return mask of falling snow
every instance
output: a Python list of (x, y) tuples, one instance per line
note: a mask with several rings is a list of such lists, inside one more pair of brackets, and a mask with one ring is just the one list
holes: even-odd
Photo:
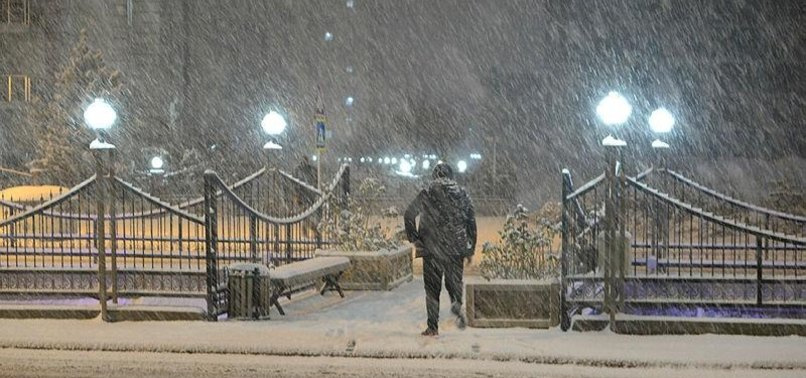
[[(248, 248), (291, 256), (291, 221), (303, 222), (304, 248), (321, 245), (323, 218), (341, 191), (361, 212), (360, 222), (375, 239), (389, 244), (404, 223), (399, 213), (430, 183), (433, 167), (448, 163), (475, 206), (479, 236), (476, 253), (464, 271), (471, 281), (480, 273), (482, 246), (504, 262), (490, 271), (530, 270), (536, 249), (552, 280), (572, 270), (583, 279), (572, 284), (567, 299), (603, 296), (600, 282), (582, 283), (602, 271), (600, 260), (580, 258), (617, 243), (603, 232), (606, 202), (609, 158), (628, 188), (613, 197), (645, 212), (631, 218), (629, 268), (669, 274), (662, 279), (734, 279), (757, 264), (758, 285), (728, 293), (744, 300), (764, 297), (794, 307), (793, 323), (802, 320), (806, 217), (806, 2), (799, 0), (750, 1), (652, 0), (411, 0), (175, 0), (0, 0), (0, 303), (0, 313), (19, 305), (85, 306), (95, 299), (19, 298), (10, 294), (24, 281), (57, 286), (53, 277), (28, 281), (25, 268), (96, 272), (100, 245), (122, 243), (125, 257), (128, 239), (101, 241), (113, 226), (127, 232), (127, 219), (148, 219), (150, 241), (133, 240), (129, 248), (154, 251), (155, 226), (172, 260), (204, 261), (205, 255)], [(680, 336), (647, 337), (524, 329), (471, 329), (463, 333), (447, 324), (447, 336), (425, 341), (417, 335), (426, 321), (421, 262), (415, 259), (415, 282), (385, 293), (352, 292), (345, 301), (306, 294), (287, 308), (303, 313), (263, 322), (103, 324), (99, 321), (0, 320), (0, 348), (0, 354), (24, 366), (28, 347), (86, 351), (191, 352), (319, 356), (323, 366), (344, 365), (331, 357), (468, 359), (490, 374), (528, 375), (528, 364), (552, 365), (551, 375), (596, 375), (602, 366), (626, 370), (606, 373), (675, 375), (674, 369), (710, 369), (716, 376), (735, 368), (741, 375), (803, 373), (806, 361), (802, 337)], [(209, 216), (223, 216), (233, 195), (244, 202), (236, 221), (216, 225), (229, 246), (206, 245)], [(666, 310), (675, 315), (700, 319), (747, 313), (718, 306)], [(87, 213), (108, 183), (122, 203), (106, 209), (122, 218)], [(181, 304), (207, 311), (205, 301), (160, 298), (160, 307)], [(358, 373), (371, 376), (383, 362), (356, 359)], [(684, 280), (678, 289), (689, 297), (711, 291)], [(358, 188), (367, 178), (384, 188), (379, 194), (363, 195)], [(436, 376), (463, 376), (468, 368), (456, 365), (451, 371), (422, 370)], [(205, 172), (224, 183), (205, 197)], [(263, 174), (271, 189), (259, 190), (244, 184)], [(290, 359), (287, 373), (317, 375)], [(396, 361), (390, 376), (407, 375), (406, 362)], [(70, 249), (66, 264), (45, 253)], [(603, 311), (581, 304), (578, 313), (596, 317)], [(120, 305), (139, 305), (154, 298), (125, 298)], [(274, 180), (293, 183), (296, 193), (279, 187)], [(146, 235), (146, 220), (128, 227)], [(510, 223), (506, 215), (517, 209), (521, 223)], [(280, 206), (301, 208), (284, 214), (270, 212)], [(525, 210), (557, 208), (550, 216)], [(97, 352), (97, 370), (110, 357)], [(444, 297), (442, 322), (451, 318)], [(565, 371), (563, 364), (581, 365), (584, 369)], [(23, 251), (31, 244), (33, 267)], [(654, 315), (653, 310), (640, 309), (631, 314)], [(153, 267), (165, 275), (176, 267)], [(52, 353), (69, 361), (77, 355)]]

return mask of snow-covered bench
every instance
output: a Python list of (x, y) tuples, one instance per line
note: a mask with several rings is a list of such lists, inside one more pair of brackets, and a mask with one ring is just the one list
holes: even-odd
[(346, 257), (318, 257), (281, 266), (270, 271), (269, 276), (272, 288), (269, 306), (274, 305), (282, 316), (286, 314), (278, 302), (278, 297), (285, 296), (290, 299), (291, 294), (300, 288), (309, 286), (322, 279), (323, 284), (320, 290), (321, 296), (327, 291), (336, 290), (343, 299), (344, 294), (338, 281), (343, 272), (350, 267), (350, 260)]

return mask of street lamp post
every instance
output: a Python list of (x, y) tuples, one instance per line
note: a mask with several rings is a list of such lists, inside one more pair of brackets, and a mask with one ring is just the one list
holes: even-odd
[(605, 293), (605, 309), (609, 314), (611, 331), (615, 326), (615, 315), (619, 310), (619, 304), (623, 299), (624, 265), (625, 252), (624, 247), (624, 232), (622, 222), (620, 222), (618, 210), (620, 199), (617, 193), (620, 189), (616, 174), (620, 171), (622, 178), (624, 173), (623, 165), (618, 169), (618, 164), (621, 147), (627, 146), (625, 141), (613, 136), (613, 130), (627, 122), (632, 112), (632, 107), (622, 95), (616, 92), (611, 92), (597, 105), (596, 112), (601, 121), (610, 128), (611, 133), (601, 141), (605, 149), (607, 164), (606, 176), (607, 188), (605, 208), (605, 223), (604, 244), (605, 262), (604, 271)]
[[(116, 121), (117, 115), (114, 109), (102, 99), (97, 99), (84, 110), (84, 118), (86, 125), (95, 131), (97, 138), (90, 143), (90, 148), (93, 152), (96, 162), (97, 198), (96, 239), (98, 255), (99, 299), (103, 321), (110, 321), (107, 309), (106, 264), (106, 244), (105, 235), (106, 211), (109, 200), (109, 193), (111, 189), (111, 180), (113, 176), (112, 160), (114, 155), (115, 146), (106, 140), (106, 132)], [(110, 206), (109, 211), (111, 217), (110, 228), (111, 226), (112, 297), (113, 303), (117, 303), (116, 250), (114, 210)]]
[(267, 156), (267, 168), (269, 176), (269, 209), (274, 211), (275, 209), (273, 205), (277, 197), (278, 188), (276, 186), (278, 181), (277, 177), (277, 164), (272, 162), (283, 148), (279, 143), (279, 137), (286, 130), (287, 123), (284, 117), (279, 113), (275, 111), (271, 111), (261, 120), (261, 126), (263, 130), (269, 137), (269, 141), (264, 144), (263, 148)]
[(161, 156), (157, 155), (153, 156), (149, 162), (149, 168), (148, 173), (151, 178), (151, 193), (155, 195), (159, 196), (157, 189), (161, 186), (161, 180), (164, 180), (163, 176), (165, 173), (165, 160)]
[[(668, 154), (670, 149), (670, 145), (660, 139), (660, 135), (667, 134), (673, 129), (675, 122), (674, 116), (666, 109), (661, 107), (652, 112), (648, 120), (651, 130), (659, 136), (651, 143), (651, 145), (658, 169), (668, 169)], [(663, 259), (668, 257), (669, 228), (668, 211), (667, 207), (656, 203), (651, 203), (654, 220), (653, 225), (654, 229), (653, 236), (654, 254), (656, 257), (655, 268), (665, 273), (665, 267), (658, 267), (657, 260)]]

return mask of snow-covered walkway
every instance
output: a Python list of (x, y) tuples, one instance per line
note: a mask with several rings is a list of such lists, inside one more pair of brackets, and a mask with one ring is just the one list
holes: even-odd
[(387, 358), (439, 358), (510, 361), (550, 364), (572, 364), (607, 367), (674, 367), (794, 369), (806, 375), (806, 337), (695, 336), (624, 336), (608, 332), (566, 333), (559, 330), (499, 329), (476, 329), (458, 330), (448, 314), (447, 295), (443, 293), (441, 332), (440, 338), (425, 338), (418, 335), (425, 326), (424, 298), (421, 278), (390, 292), (349, 292), (344, 300), (333, 294), (301, 297), (285, 306), (288, 316), (280, 317), (273, 309), (271, 321), (185, 322), (132, 322), (104, 323), (98, 320), (0, 320), (0, 348), (21, 348), (73, 350), (237, 354), (291, 356), (337, 356)]

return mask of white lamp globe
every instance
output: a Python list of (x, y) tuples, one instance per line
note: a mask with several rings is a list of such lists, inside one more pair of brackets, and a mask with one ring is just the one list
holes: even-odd
[(675, 121), (674, 117), (667, 109), (663, 108), (659, 108), (652, 112), (649, 118), (649, 122), (651, 130), (656, 133), (666, 133), (670, 132), (673, 128)]
[(286, 129), (287, 124), (283, 116), (275, 111), (272, 111), (266, 115), (261, 122), (261, 126), (267, 134), (272, 136), (276, 136), (282, 133)]
[(617, 92), (611, 91), (605, 98), (600, 101), (596, 109), (596, 113), (602, 122), (609, 126), (613, 126), (620, 125), (626, 122), (631, 114), (632, 108), (627, 99)]
[(159, 156), (155, 156), (151, 159), (150, 164), (152, 169), (154, 169), (158, 170), (163, 168), (164, 166), (164, 160)]
[(460, 160), (457, 164), (457, 168), (459, 173), (464, 173), (467, 169), (467, 162), (463, 160)]
[(84, 110), (84, 119), (86, 123), (91, 129), (102, 130), (110, 128), (116, 120), (117, 116), (115, 110), (106, 102), (102, 99), (98, 98)]

